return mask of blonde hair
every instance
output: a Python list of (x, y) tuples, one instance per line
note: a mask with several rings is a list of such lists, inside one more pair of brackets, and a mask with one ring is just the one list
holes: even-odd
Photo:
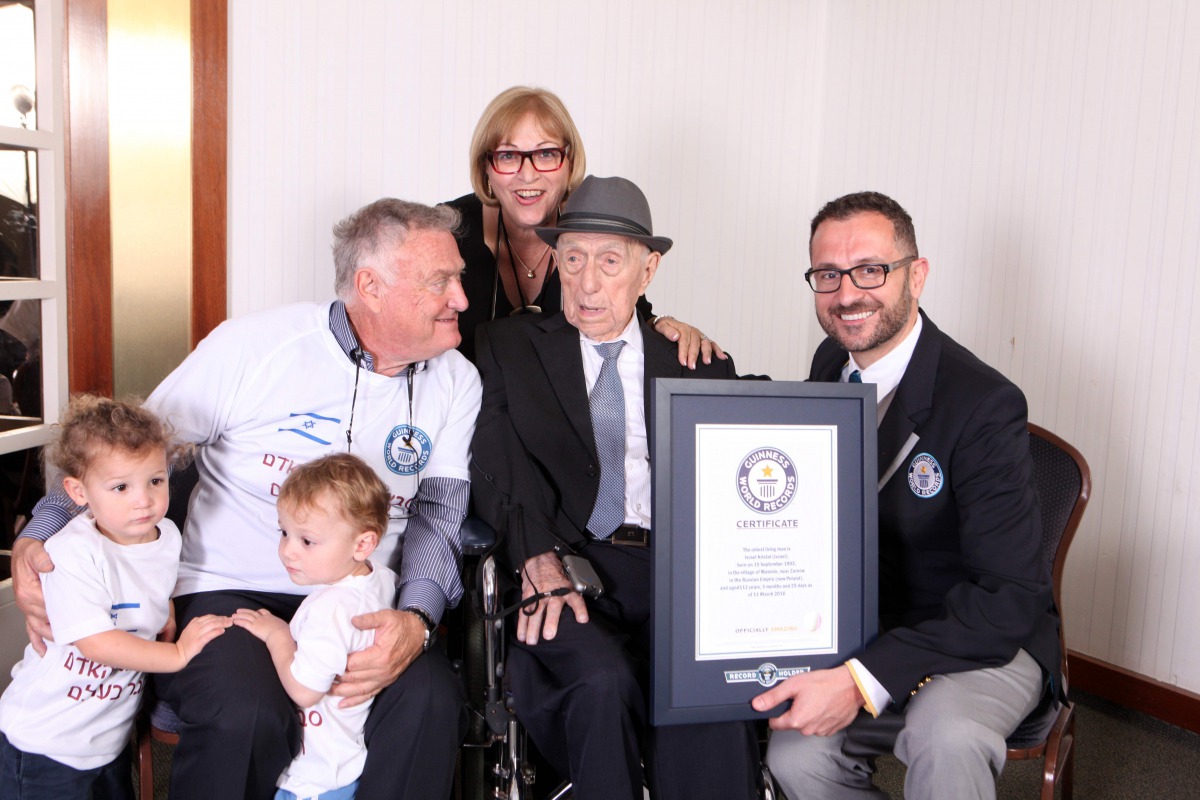
[(325, 495), (333, 501), (339, 513), (357, 529), (376, 532), (381, 538), (387, 531), (391, 494), (389, 489), (370, 467), (357, 455), (338, 453), (325, 456), (301, 465), (292, 470), (282, 485), (277, 500), (277, 505), (295, 509), (311, 509)]
[(472, 186), (476, 195), (484, 204), (494, 206), (499, 202), (488, 190), (487, 161), (486, 153), (502, 142), (525, 116), (531, 115), (539, 127), (549, 136), (562, 141), (570, 167), (566, 196), (581, 183), (586, 174), (586, 155), (580, 134), (561, 99), (548, 90), (524, 86), (514, 86), (500, 93), (488, 104), (478, 122), (471, 140), (469, 169)]
[(118, 400), (87, 394), (72, 395), (60, 422), (53, 427), (51, 438), (42, 453), (45, 464), (67, 477), (82, 479), (97, 460), (114, 451), (136, 454), (162, 449), (170, 465), (181, 465), (190, 460), (192, 445), (175, 442), (173, 429), (144, 407), (139, 399)]

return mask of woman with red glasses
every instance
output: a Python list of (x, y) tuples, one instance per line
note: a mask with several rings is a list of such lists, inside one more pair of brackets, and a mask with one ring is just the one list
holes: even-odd
[[(516, 313), (558, 312), (561, 308), (561, 290), (552, 249), (536, 235), (535, 227), (553, 226), (568, 195), (586, 176), (586, 157), (580, 134), (560, 98), (545, 89), (518, 86), (507, 89), (490, 102), (477, 124), (470, 147), (470, 174), (474, 192), (450, 202), (464, 216), (457, 241), (467, 269), (462, 281), (470, 307), (458, 317), (463, 340), (458, 349), (473, 362), (476, 325)], [(712, 356), (726, 357), (720, 347), (697, 329), (667, 315), (654, 315), (649, 301), (642, 297), (637, 308), (659, 334), (679, 343), (679, 363), (694, 367), (697, 357), (710, 364)]]

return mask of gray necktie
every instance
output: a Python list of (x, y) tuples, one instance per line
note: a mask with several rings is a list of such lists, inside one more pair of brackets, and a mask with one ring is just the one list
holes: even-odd
[(848, 377), (848, 383), (862, 383), (861, 374), (859, 370), (853, 370)]
[(587, 528), (597, 538), (608, 538), (625, 520), (625, 483), (624, 464), (626, 443), (625, 436), (625, 406), (623, 389), (618, 371), (617, 360), (625, 342), (620, 340), (593, 346), (603, 359), (601, 370), (590, 396), (590, 408), (596, 449), (600, 466), (600, 484), (594, 507)]

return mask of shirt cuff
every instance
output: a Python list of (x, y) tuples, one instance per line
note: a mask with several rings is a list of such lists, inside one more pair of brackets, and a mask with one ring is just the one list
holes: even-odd
[(853, 658), (848, 660), (846, 664), (865, 702), (865, 707), (873, 717), (878, 717), (881, 711), (891, 703), (892, 699), (888, 692), (858, 660)]
[(426, 612), (435, 623), (440, 621), (446, 606), (446, 601), (442, 589), (435, 581), (428, 579), (413, 579), (402, 587), (397, 608), (402, 609), (415, 606)]

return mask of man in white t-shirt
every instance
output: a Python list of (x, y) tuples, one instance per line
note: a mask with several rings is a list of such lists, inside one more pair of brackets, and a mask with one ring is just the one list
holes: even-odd
[[(478, 373), (455, 349), (460, 339), (457, 316), (467, 306), (460, 279), (463, 265), (452, 234), (459, 216), (451, 209), (386, 199), (371, 203), (334, 227), (337, 301), (323, 304), (297, 304), (224, 322), (156, 389), (146, 404), (197, 445), (199, 482), (190, 500), (176, 599), (180, 627), (198, 614), (227, 614), (252, 605), (288, 620), (305, 596), (292, 584), (275, 554), (278, 532), (274, 497), (291, 467), (328, 453), (349, 450), (368, 462), (393, 493), (389, 528), (374, 557), (400, 574), (397, 608), (357, 617), (355, 624), (375, 631), (375, 645), (352, 656), (333, 693), (349, 704), (376, 698), (365, 729), (369, 754), (357, 794), (360, 799), (448, 796), (456, 751), (466, 726), (461, 686), (444, 655), (428, 648), (439, 618), (461, 598), (459, 525), (465, 516), (469, 493), (468, 452), (481, 397)], [(301, 742), (298, 720), (262, 643), (244, 631), (231, 631), (183, 671), (159, 683), (160, 693), (181, 716), (181, 740), (173, 759), (172, 798), (268, 796)], [(44, 500), (14, 548), (14, 581), (36, 647), (49, 635), (35, 573), (53, 568), (40, 543), (77, 510), (53, 495)]]

